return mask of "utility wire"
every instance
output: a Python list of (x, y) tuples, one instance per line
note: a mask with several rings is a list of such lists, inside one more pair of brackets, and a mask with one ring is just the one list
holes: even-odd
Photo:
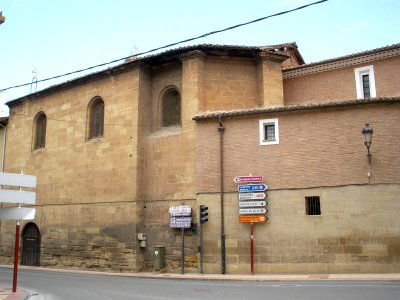
[[(169, 44), (156, 48), (143, 52), (110, 61), (82, 69), (77, 70), (51, 77), (43, 79), (37, 81), (37, 83), (51, 80), (63, 77), (70, 75), (79, 73), (108, 65), (122, 61), (134, 56), (138, 56), (146, 54), (167, 48), (188, 42), (203, 38), (208, 36), (227, 31), (264, 20), (270, 18), (290, 13), (299, 10), (328, 1), (329, 0), (322, 0), (300, 6), (296, 8), (284, 11), (267, 16), (243, 23), (232, 26), (222, 29), (210, 32), (194, 37), (190, 38), (177, 42)], [(31, 82), (18, 85), (8, 87), (0, 90), (0, 94), (1, 93), (8, 90), (26, 86), (31, 84)]]

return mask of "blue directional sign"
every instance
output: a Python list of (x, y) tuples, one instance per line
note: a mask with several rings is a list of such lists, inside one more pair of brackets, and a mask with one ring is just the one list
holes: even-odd
[(251, 192), (262, 191), (266, 191), (268, 187), (267, 186), (266, 184), (246, 184), (244, 185), (238, 185), (238, 192)]

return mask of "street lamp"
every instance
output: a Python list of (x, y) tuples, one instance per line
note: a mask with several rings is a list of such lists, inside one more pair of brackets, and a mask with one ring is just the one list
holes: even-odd
[(366, 145), (368, 153), (367, 156), (368, 156), (369, 164), (371, 164), (371, 159), (370, 146), (372, 142), (372, 139), (373, 129), (369, 127), (369, 123), (365, 123), (365, 127), (363, 128), (362, 133), (364, 136), (364, 144)]

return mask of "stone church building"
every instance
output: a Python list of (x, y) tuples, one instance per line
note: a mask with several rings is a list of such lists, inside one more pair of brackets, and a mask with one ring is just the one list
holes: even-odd
[[(9, 102), (10, 114), (8, 122), (4, 171), (37, 175), (36, 219), (21, 224), (21, 263), (26, 265), (126, 272), (153, 270), (154, 247), (164, 246), (167, 272), (180, 272), (182, 230), (170, 227), (169, 207), (185, 205), (192, 207), (193, 229), (185, 229), (185, 268), (193, 273), (199, 271), (199, 205), (207, 205), (209, 221), (203, 224), (204, 273), (250, 273), (250, 222), (239, 222), (238, 184), (233, 181), (236, 176), (260, 175), (267, 186), (267, 221), (254, 224), (254, 267), (256, 273), (319, 273), (400, 272), (400, 44), (309, 64), (305, 63), (295, 43), (262, 47), (203, 45), (184, 47), (145, 57), (133, 58), (118, 66), (59, 84)], [(0, 222), (0, 263), (11, 263), (13, 256), (14, 222)], [(369, 157), (364, 143), (363, 127), (373, 131)]]

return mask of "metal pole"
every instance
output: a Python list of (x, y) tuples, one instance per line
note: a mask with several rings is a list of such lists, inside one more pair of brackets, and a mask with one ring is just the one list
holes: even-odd
[(202, 274), (204, 273), (203, 268), (203, 224), (200, 220), (200, 250), (199, 248), (200, 252), (200, 274)]
[(181, 273), (184, 274), (184, 255), (185, 257), (184, 250), (184, 228), (181, 228), (182, 236), (182, 256), (181, 269)]
[(250, 223), (250, 243), (251, 261), (251, 274), (254, 275), (254, 224), (252, 223)]
[(19, 219), (16, 223), (16, 231), (15, 244), (14, 263), (13, 283), (13, 285), (12, 292), (15, 293), (17, 288), (17, 282), (18, 264), (19, 245), (20, 226), (20, 222)]

